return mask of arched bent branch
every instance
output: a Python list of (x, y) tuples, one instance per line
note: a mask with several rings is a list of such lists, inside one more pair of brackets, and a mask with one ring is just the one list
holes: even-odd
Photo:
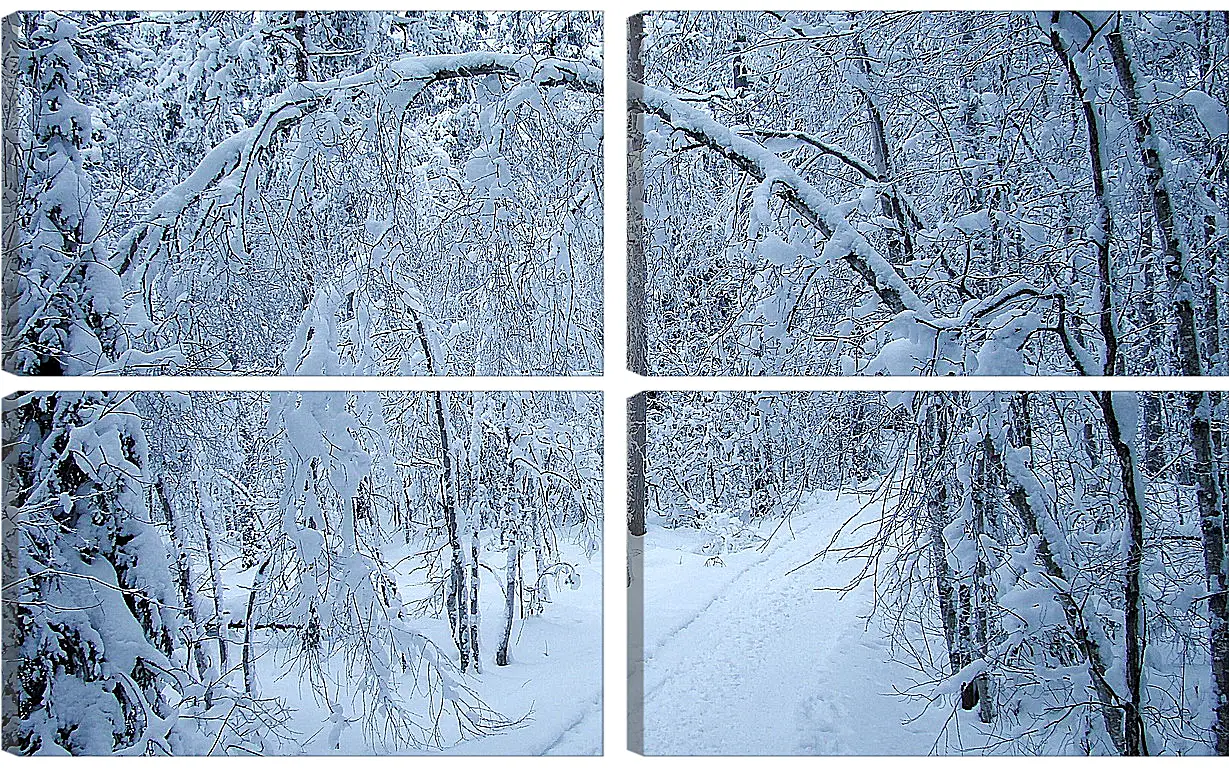
[[(825, 251), (849, 265), (876, 295), (884, 309), (934, 331), (961, 333), (1022, 301), (1062, 299), (1054, 287), (1041, 288), (1024, 281), (1017, 281), (977, 301), (967, 303), (956, 315), (938, 315), (930, 304), (918, 296), (892, 264), (859, 232), (847, 221), (837, 206), (771, 150), (717, 122), (711, 115), (681, 102), (662, 91), (636, 82), (629, 82), (629, 109), (657, 117), (674, 130), (727, 159), (736, 167), (759, 181), (771, 180), (774, 192), (792, 209), (829, 241)], [(1087, 353), (1079, 346), (1065, 348), (1075, 367), (1086, 364)]]
[(274, 136), (304, 119), (338, 93), (367, 91), (378, 87), (382, 93), (402, 92), (412, 99), (432, 84), (453, 80), (494, 75), (519, 77), (545, 87), (561, 86), (596, 95), (602, 94), (602, 71), (578, 61), (486, 52), (476, 52), (452, 55), (410, 56), (349, 76), (321, 82), (297, 83), (273, 98), (256, 123), (214, 146), (185, 180), (167, 190), (120, 240), (115, 255), (116, 271), (121, 275), (152, 257), (172, 223), (190, 206), (212, 194), (231, 204), (247, 184), (249, 171), (256, 154), (267, 147)]
[(933, 320), (933, 310), (908, 285), (887, 259), (850, 224), (828, 198), (768, 149), (720, 124), (701, 110), (685, 105), (662, 91), (637, 83), (629, 83), (629, 102), (632, 109), (656, 116), (676, 130), (724, 157), (741, 170), (760, 181), (772, 180), (774, 189), (791, 208), (811, 224), (828, 240), (840, 244), (840, 257), (862, 277), (887, 309), (893, 313), (912, 312), (920, 319)]

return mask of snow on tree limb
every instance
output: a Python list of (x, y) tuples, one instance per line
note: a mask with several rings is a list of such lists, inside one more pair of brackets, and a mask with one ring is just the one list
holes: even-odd
[(473, 52), (447, 55), (411, 56), (352, 75), (318, 83), (297, 83), (272, 99), (255, 125), (238, 132), (215, 146), (185, 179), (162, 194), (143, 217), (120, 240), (117, 247), (117, 270), (121, 275), (137, 263), (153, 257), (163, 237), (183, 211), (216, 190), (218, 204), (229, 205), (247, 188), (248, 176), (257, 154), (267, 148), (273, 137), (294, 124), (338, 94), (377, 91), (385, 98), (396, 95), (402, 103), (409, 103), (430, 85), (444, 81), (495, 75), (518, 77), (544, 87), (563, 86), (594, 95), (602, 94), (602, 71), (580, 61), (488, 52)]
[(686, 105), (663, 91), (633, 82), (629, 87), (629, 99), (634, 108), (656, 116), (672, 127), (728, 159), (743, 171), (764, 182), (770, 182), (791, 208), (817, 228), (829, 242), (824, 255), (831, 255), (844, 261), (858, 273), (876, 293), (884, 306), (894, 313), (911, 311), (921, 320), (933, 320), (932, 308), (917, 295), (881, 253), (854, 229), (831, 201), (777, 156), (757, 142), (737, 134), (703, 111)]

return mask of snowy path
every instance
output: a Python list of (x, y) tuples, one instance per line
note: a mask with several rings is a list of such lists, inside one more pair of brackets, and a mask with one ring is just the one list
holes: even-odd
[(601, 755), (601, 738), (603, 723), (602, 703), (603, 699), (600, 692), (596, 697), (585, 703), (583, 709), (573, 722), (549, 745), (541, 751), (543, 755)]
[(784, 574), (808, 560), (827, 543), (835, 527), (857, 510), (857, 499), (848, 495), (836, 500), (825, 496), (779, 531), (763, 553), (753, 549), (723, 556), (727, 567), (704, 567), (705, 556), (693, 553), (702, 533), (651, 529), (645, 545), (645, 751), (650, 754), (893, 754), (927, 752), (934, 737), (936, 711), (914, 725), (904, 725), (915, 707), (891, 693), (891, 677), (900, 672), (887, 664), (886, 641), (874, 624), (866, 628), (869, 592), (861, 587), (843, 600), (833, 591), (815, 591), (816, 586), (844, 586), (857, 567), (828, 558), (788, 577)]

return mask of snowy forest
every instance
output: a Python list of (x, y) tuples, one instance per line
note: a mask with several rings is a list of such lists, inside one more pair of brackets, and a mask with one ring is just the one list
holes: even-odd
[[(0, 366), (11, 394), (25, 376), (382, 376), (387, 392), (336, 378), (336, 391), (201, 391), (20, 391), (3, 399), (3, 750), (39, 755), (600, 754), (602, 750), (603, 396), (651, 376), (1020, 376), (1178, 376), (1177, 391), (641, 392), (627, 399), (629, 747), (644, 754), (1229, 755), (1229, 397), (1224, 390), (1229, 351), (1229, 12), (651, 11), (628, 19), (627, 220), (627, 370), (604, 374), (603, 14), (596, 11), (30, 11), (4, 17), (2, 32), (3, 284)], [(595, 391), (404, 391), (393, 376), (591, 376)]]
[[(1188, 441), (1189, 399), (1206, 413), (1213, 393), (1159, 392), (658, 392), (649, 394), (643, 519), (633, 519), (631, 604), (643, 604), (643, 622), (632, 641), (631, 747), (646, 754), (1226, 754), (1229, 750), (1229, 627), (1226, 618), (1225, 496), (1229, 481), (1223, 409), (1212, 422), (1210, 455)], [(1113, 400), (1118, 413), (1158, 412), (1165, 429), (1153, 433), (1141, 419), (1107, 420), (1103, 400)]]
[(582, 392), (398, 392), (19, 393), (4, 401), (3, 746), (20, 754), (384, 754), (395, 753), (596, 754), (601, 752), (601, 655), (602, 395)]
[(1229, 98), (1229, 14), (1222, 12), (654, 12), (632, 17), (630, 28), (629, 368), (658, 375), (1042, 374), (1225, 375), (1229, 162), (1226, 109)]
[(602, 371), (602, 16), (596, 12), (47, 12), (13, 13), (3, 23), (4, 369), (19, 374), (566, 375)]

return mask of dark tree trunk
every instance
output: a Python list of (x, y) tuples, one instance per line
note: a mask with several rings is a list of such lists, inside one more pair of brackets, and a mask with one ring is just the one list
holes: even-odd
[(1119, 462), (1119, 477), (1123, 490), (1123, 502), (1127, 518), (1124, 529), (1127, 557), (1124, 580), (1126, 672), (1129, 702), (1124, 703), (1126, 755), (1149, 755), (1142, 710), (1143, 690), (1143, 661), (1147, 637), (1142, 566), (1144, 531), (1142, 489), (1136, 481), (1143, 478), (1137, 472), (1132, 448), (1123, 437), (1112, 393), (1102, 392), (1095, 395), (1101, 408), (1109, 439)]
[[(1113, 661), (1112, 655), (1100, 646), (1088, 627), (1080, 604), (1071, 593), (1065, 590), (1056, 590), (1056, 594), (1072, 633), (1077, 651), (1086, 663), (1106, 730), (1120, 754), (1126, 751), (1123, 729), (1123, 712), (1119, 698), (1105, 676)], [(1042, 500), (1032, 499), (1018, 472), (1027, 472), (1028, 468), (1014, 465), (1018, 459), (998, 457), (1005, 471), (1009, 501), (1024, 524), (1025, 533), (1038, 539), (1037, 556), (1047, 574), (1058, 584), (1069, 584), (1068, 568), (1055, 557), (1051, 539), (1058, 533)], [(1029, 393), (1023, 391), (1012, 399), (1009, 417), (1009, 450), (1031, 449), (1033, 443)]]
[(520, 588), (519, 563), (519, 544), (514, 538), (507, 542), (508, 549), (505, 576), (506, 585), (504, 626), (496, 656), (496, 666), (507, 666), (510, 662), (510, 641), (515, 611), (516, 597)]
[(434, 397), (436, 424), (441, 445), (441, 461), (443, 469), (441, 498), (451, 556), (446, 601), (454, 639), (458, 649), (461, 672), (469, 671), (471, 657), (471, 640), (469, 606), (466, 593), (466, 575), (462, 545), (459, 538), (457, 514), (457, 489), (444, 399), (446, 394), (436, 390)]
[[(984, 659), (989, 651), (989, 640), (991, 635), (990, 616), (987, 607), (994, 597), (988, 593), (989, 573), (980, 538), (986, 534), (993, 539), (998, 532), (996, 499), (1000, 497), (1004, 490), (1001, 478), (995, 471), (994, 448), (991, 436), (987, 433), (978, 446), (974, 455), (972, 500), (973, 534), (977, 557), (973, 575), (972, 640), (971, 657)], [(991, 678), (983, 671), (971, 683), (976, 689), (979, 719), (988, 724), (995, 718)]]
[(216, 547), (217, 543), (212, 520), (198, 499), (198, 511), (203, 533), (205, 537), (206, 555), (209, 562), (210, 576), (213, 588), (214, 616), (211, 623), (217, 643), (219, 656), (219, 668), (221, 676), (227, 674), (229, 667), (229, 652), (227, 639), (226, 618), (221, 573), (221, 567)]
[[(1213, 739), (1217, 754), (1229, 755), (1229, 602), (1226, 598), (1229, 580), (1225, 558), (1225, 510), (1216, 475), (1210, 418), (1210, 406), (1206, 394), (1193, 392), (1186, 395), (1191, 443), (1194, 455), (1194, 475), (1204, 549), (1205, 570), (1209, 589), (1208, 611), (1212, 663)], [(1203, 373), (1195, 314), (1194, 291), (1176, 224), (1163, 164), (1157, 149), (1158, 138), (1149, 113), (1144, 110), (1128, 50), (1120, 28), (1107, 34), (1107, 43), (1118, 79), (1126, 99), (1128, 116), (1133, 124), (1135, 144), (1143, 164), (1155, 222), (1161, 237), (1172, 310), (1176, 323), (1179, 375), (1195, 377)]]
[(959, 596), (951, 566), (948, 560), (944, 530), (951, 519), (949, 492), (941, 466), (944, 451), (949, 435), (947, 395), (937, 392), (926, 411), (919, 438), (919, 469), (930, 479), (926, 493), (926, 516), (929, 539), (929, 554), (939, 605), (940, 616), (948, 655), (950, 671), (954, 674), (964, 666), (961, 650), (961, 623), (959, 617)]
[(184, 605), (192, 632), (191, 645), (194, 662), (199, 678), (206, 686), (205, 698), (206, 708), (212, 708), (212, 691), (209, 685), (208, 673), (210, 665), (203, 643), (205, 631), (196, 602), (196, 594), (191, 572), (191, 563), (184, 542), (179, 520), (165, 489), (163, 481), (159, 478), (154, 486), (154, 491), (163, 509), (168, 525), (168, 533), (173, 549), (176, 579), (181, 601)]
[(479, 544), (479, 538), (476, 531), (472, 533), (470, 556), (471, 554), (470, 571), (469, 598), (469, 621), (470, 647), (474, 665), (474, 671), (480, 673), (482, 670), (479, 642), (480, 615), (479, 600), (480, 577)]

